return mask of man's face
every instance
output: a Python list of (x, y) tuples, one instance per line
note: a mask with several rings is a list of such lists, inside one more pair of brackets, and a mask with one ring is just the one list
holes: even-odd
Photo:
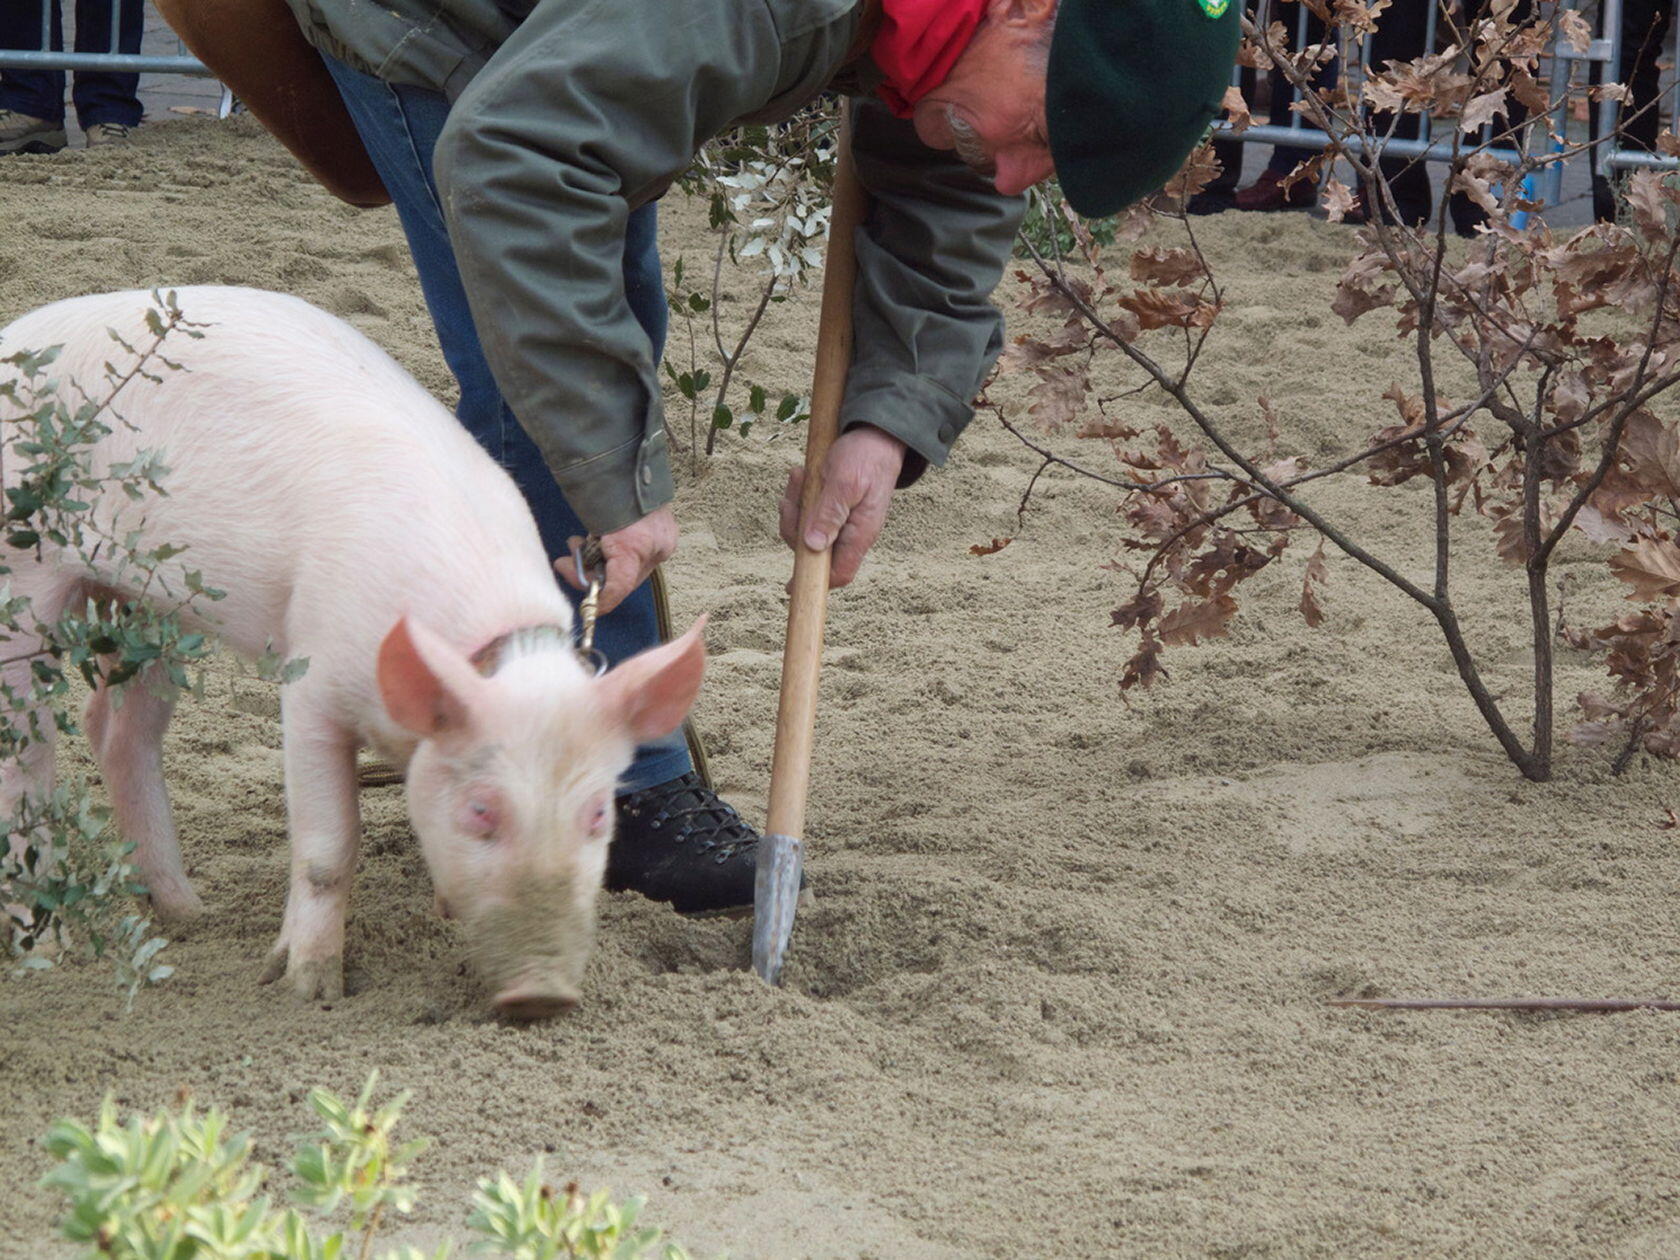
[(945, 81), (915, 104), (912, 121), (920, 139), (934, 149), (953, 150), (962, 162), (989, 177), (1002, 194), (1018, 194), (1054, 173), (1045, 124), (1045, 44), (1055, 8), (1054, 0), (990, 0), (985, 18)]

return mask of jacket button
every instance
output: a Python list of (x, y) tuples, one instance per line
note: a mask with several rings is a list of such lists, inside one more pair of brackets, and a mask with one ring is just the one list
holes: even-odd
[(640, 471), (640, 477), (641, 483), (645, 486), (650, 486), (654, 476), (650, 465), (643, 465)]
[(953, 425), (947, 423), (941, 425), (937, 434), (938, 438), (942, 443), (949, 444), (955, 440), (955, 430)]

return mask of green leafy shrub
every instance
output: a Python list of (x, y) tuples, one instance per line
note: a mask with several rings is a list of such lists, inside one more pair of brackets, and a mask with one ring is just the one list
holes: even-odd
[[(111, 332), (125, 367), (105, 363), (103, 385), (63, 379), (55, 367), (61, 347), (23, 350), (0, 361), (12, 379), (0, 382), (0, 458), (7, 472), (0, 538), (0, 664), (28, 664), (27, 685), (0, 679), (0, 766), (49, 755), (46, 740), (55, 733), (77, 733), (71, 681), (90, 687), (143, 686), (161, 694), (203, 693), (202, 661), (211, 653), (211, 641), (185, 615), (224, 597), (194, 569), (167, 565), (185, 549), (100, 520), (92, 505), (119, 493), (135, 501), (166, 492), (167, 470), (161, 450), (143, 450), (128, 460), (96, 467), (95, 444), (125, 423), (121, 405), (136, 380), (156, 382), (182, 366), (164, 353), (171, 339), (203, 337), (202, 327), (184, 317), (174, 293), (155, 293), (145, 319), (149, 337), (138, 346)], [(44, 799), (22, 799), (4, 822), (9, 840), (0, 844), (0, 951), (17, 961), (18, 972), (43, 971), (60, 958), (80, 956), (107, 959), (130, 1003), (140, 988), (166, 979), (174, 969), (155, 960), (167, 943), (131, 900), (145, 893), (107, 810), (95, 803), (85, 778), (63, 783)], [(142, 592), (144, 599), (92, 598), (49, 621), (4, 582), (14, 555), (49, 551), (109, 573), (113, 587)], [(282, 660), (272, 651), (255, 665), (256, 676), (283, 684), (300, 676), (308, 662)]]
[[(6, 664), (28, 663), (27, 684), (0, 680), (0, 764), (47, 755), (41, 744), (55, 732), (75, 733), (70, 679), (78, 677), (89, 686), (141, 685), (168, 691), (199, 689), (188, 668), (209, 654), (206, 636), (184, 627), (182, 610), (222, 597), (189, 571), (174, 590), (162, 567), (181, 550), (168, 544), (143, 545), (137, 533), (116, 534), (92, 512), (93, 501), (116, 490), (135, 500), (160, 491), (167, 470), (155, 450), (96, 471), (92, 455), (96, 443), (122, 423), (119, 404), (132, 382), (180, 368), (163, 353), (169, 338), (202, 336), (169, 294), (156, 294), (147, 318), (150, 341), (138, 347), (111, 333), (126, 357), (124, 369), (106, 363), (103, 387), (61, 382), (54, 369), (59, 347), (20, 351), (2, 361), (16, 376), (0, 386), (0, 453), (7, 465), (0, 581), (12, 571), (7, 554), (51, 550), (86, 560), (94, 555), (129, 588), (146, 591), (147, 601), (91, 600), (47, 622), (25, 598), (0, 586), (0, 655)], [(173, 968), (155, 961), (166, 940), (152, 933), (149, 917), (133, 912), (131, 898), (144, 893), (106, 810), (94, 804), (86, 781), (79, 778), (58, 786), (46, 799), (22, 799), (5, 825), (10, 842), (0, 845), (0, 945), (27, 971), (43, 970), (60, 957), (79, 955), (109, 959), (130, 1001), (141, 986), (167, 979)]]
[[(409, 1165), (430, 1146), (429, 1138), (397, 1142), (392, 1135), (409, 1096), (405, 1091), (374, 1109), (375, 1071), (352, 1105), (323, 1089), (312, 1090), (308, 1101), (324, 1127), (301, 1141), (290, 1164), (293, 1207), (279, 1208), (268, 1190), (270, 1170), (252, 1160), (249, 1135), (230, 1133), (228, 1116), (214, 1108), (200, 1113), (188, 1098), (172, 1109), (121, 1119), (108, 1097), (93, 1127), (63, 1118), (52, 1125), (42, 1144), (59, 1161), (42, 1182), (70, 1200), (60, 1225), (63, 1236), (86, 1248), (82, 1255), (103, 1260), (336, 1260), (353, 1255), (366, 1260), (390, 1214), (408, 1214), (416, 1201)], [(605, 1190), (585, 1197), (574, 1183), (559, 1191), (544, 1183), (540, 1159), (522, 1185), (503, 1175), (479, 1180), (467, 1226), (477, 1237), (468, 1244), (467, 1255), (522, 1260), (644, 1260), (686, 1260), (683, 1248), (661, 1240), (661, 1230), (636, 1226), (644, 1199), (615, 1203)], [(406, 1245), (381, 1252), (382, 1260), (429, 1260), (418, 1248)], [(445, 1260), (452, 1247), (447, 1241), (430, 1254), (430, 1260)], [(343, 1218), (339, 1226), (320, 1224), (336, 1214)]]

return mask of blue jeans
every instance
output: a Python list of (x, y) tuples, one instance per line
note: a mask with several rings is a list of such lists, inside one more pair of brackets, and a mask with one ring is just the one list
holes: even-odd
[[(502, 397), (481, 349), (443, 217), (432, 167), (432, 154), (450, 107), (443, 94), (407, 85), (389, 84), (327, 57), (326, 62), (370, 157), (393, 200), (417, 267), (422, 290), (446, 361), (461, 389), (455, 414), (479, 442), (514, 478), (529, 504), (550, 558), (566, 555), (568, 537), (588, 532), (563, 496), (535, 446)], [(668, 315), (656, 245), (656, 207), (652, 203), (631, 214), (626, 231), (624, 274), (629, 305), (651, 341), (656, 362), (662, 352)], [(597, 624), (596, 644), (613, 663), (661, 642), (650, 586), (646, 583)], [(660, 741), (640, 747), (620, 791), (628, 792), (670, 780), (693, 768), (681, 729)], [(578, 597), (569, 585), (560, 583), (575, 604)]]
[[(85, 129), (96, 124), (139, 125), (143, 110), (137, 96), (138, 74), (85, 71), (74, 74), (73, 96), (79, 123)], [(0, 74), (0, 107), (62, 124), (65, 117), (65, 73), (9, 69)], [(0, 48), (19, 50), (42, 49), (43, 16), (50, 10), (50, 51), (63, 49), (62, 10), (59, 0), (0, 0)], [(113, 0), (76, 0), (75, 52), (112, 52)], [(143, 34), (143, 0), (121, 0), (115, 52), (139, 53)]]

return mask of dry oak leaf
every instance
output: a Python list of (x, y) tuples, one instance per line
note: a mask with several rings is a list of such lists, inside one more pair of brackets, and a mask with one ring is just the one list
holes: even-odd
[(1089, 378), (1084, 367), (1048, 367), (1038, 369), (1041, 380), (1027, 393), (1031, 401), (1028, 411), (1041, 431), (1053, 432), (1075, 419), (1084, 409), (1089, 387)]
[(1572, 522), (1572, 527), (1582, 533), (1590, 540), (1597, 543), (1626, 543), (1636, 536), (1633, 529), (1622, 521), (1607, 516), (1597, 508), (1588, 504), (1579, 510)]
[(1120, 688), (1122, 693), (1136, 685), (1148, 689), (1158, 677), (1167, 677), (1167, 672), (1160, 662), (1161, 641), (1146, 633), (1138, 652), (1123, 666)]
[(1227, 86), (1220, 106), (1226, 111), (1231, 125), (1229, 135), (1238, 136), (1247, 130), (1252, 123), (1252, 117), (1245, 100), (1239, 87), (1235, 84)]
[(1658, 828), (1664, 830), (1671, 830), (1680, 828), (1680, 816), (1673, 807), (1665, 807), (1665, 818), (1658, 824)]
[(1319, 597), (1327, 581), (1328, 573), (1323, 554), (1324, 546), (1322, 538), (1317, 549), (1307, 564), (1299, 608), (1309, 628), (1316, 628), (1326, 617)]
[(1202, 260), (1190, 249), (1153, 247), (1149, 249), (1136, 251), (1131, 258), (1130, 271), (1132, 279), (1158, 285), (1184, 285), (1204, 279), (1206, 272)]
[(980, 544), (970, 545), (969, 554), (977, 556), (985, 556), (995, 554), (1007, 546), (1013, 541), (1013, 537), (994, 537), (990, 544)]
[(1141, 592), (1131, 600), (1111, 611), (1111, 625), (1122, 629), (1141, 628), (1158, 615), (1162, 606), (1162, 599), (1159, 592), (1151, 589)]
[(1512, 69), (1509, 84), (1512, 94), (1530, 113), (1531, 117), (1540, 118), (1548, 115), (1551, 103), (1547, 90), (1541, 86), (1525, 68), (1517, 66)]
[[(1504, 562), (1513, 566), (1526, 563), (1531, 558), (1521, 503), (1491, 505), (1485, 514), (1493, 518), (1497, 553)], [(1541, 500), (1538, 525), (1539, 536), (1544, 539), (1555, 524), (1556, 514), (1552, 504), (1545, 500)]]
[(1573, 51), (1580, 55), (1588, 52), (1592, 41), (1592, 28), (1577, 10), (1569, 9), (1563, 12), (1559, 20), (1559, 27), (1563, 38)]
[(1343, 222), (1347, 215), (1355, 209), (1357, 204), (1357, 197), (1351, 188), (1340, 180), (1332, 177), (1325, 186), (1322, 202), (1328, 221), (1335, 223)]
[(1654, 496), (1680, 499), (1680, 430), (1674, 423), (1666, 424), (1648, 410), (1641, 408), (1628, 417), (1623, 430), (1621, 453), (1628, 463), (1631, 476), (1628, 492), (1644, 491), (1630, 502), (1643, 502)]
[(1157, 629), (1163, 642), (1170, 645), (1195, 645), (1203, 639), (1223, 636), (1228, 633), (1228, 623), (1238, 610), (1238, 605), (1231, 596), (1223, 594), (1199, 603), (1185, 603), (1158, 620)]
[(1076, 319), (1044, 337), (1040, 338), (1024, 335), (1013, 340), (999, 356), (997, 367), (1000, 374), (1039, 366), (1051, 359), (1077, 352), (1089, 346), (1091, 335), (1083, 321)]
[(1388, 261), (1379, 254), (1369, 252), (1353, 260), (1339, 281), (1332, 309), (1350, 325), (1362, 315), (1374, 309), (1395, 304), (1396, 285), (1380, 283)]
[(1284, 22), (1272, 21), (1259, 40), (1245, 36), (1242, 40), (1237, 59), (1237, 64), (1246, 68), (1271, 67), (1272, 61), (1265, 49), (1269, 47), (1283, 55), (1287, 50), (1288, 34)]
[(1672, 541), (1640, 537), (1610, 559), (1609, 566), (1616, 577), (1633, 587), (1630, 599), (1650, 600), (1680, 594), (1680, 549)]
[(1369, 0), (1368, 4), (1356, 0), (1335, 0), (1335, 13), (1339, 25), (1368, 34), (1377, 30), (1376, 18), (1390, 5), (1391, 0)]
[(1628, 181), (1626, 199), (1636, 224), (1648, 240), (1657, 241), (1667, 232), (1667, 205), (1674, 193), (1663, 185), (1666, 172), (1636, 171)]
[(1206, 327), (1211, 323), (1215, 308), (1191, 294), (1173, 293), (1158, 289), (1135, 290), (1131, 297), (1119, 297), (1118, 303), (1136, 316), (1142, 329), (1146, 331), (1164, 327)]
[(1461, 132), (1469, 133), (1477, 130), (1505, 111), (1506, 87), (1501, 87), (1493, 91), (1472, 98), (1465, 107), (1459, 125)]

